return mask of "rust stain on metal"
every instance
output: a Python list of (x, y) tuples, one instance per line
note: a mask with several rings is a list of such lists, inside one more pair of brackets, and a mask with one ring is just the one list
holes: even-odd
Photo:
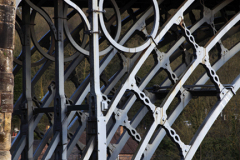
[(184, 24), (183, 26), (184, 20), (182, 18), (179, 25), (184, 29), (185, 29)]

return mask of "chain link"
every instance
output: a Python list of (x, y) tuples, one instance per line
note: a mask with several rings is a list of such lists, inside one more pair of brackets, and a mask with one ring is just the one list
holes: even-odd
[(181, 154), (184, 158), (185, 157), (191, 146), (189, 145), (185, 145), (181, 140), (179, 136), (173, 128), (171, 128), (168, 122), (169, 121), (166, 121), (163, 126), (166, 131), (172, 140), (177, 144), (181, 151), (180, 155)]
[(128, 119), (128, 116), (126, 115), (122, 115), (122, 111), (121, 109), (117, 109), (113, 112), (115, 113), (115, 118), (117, 121), (121, 119), (122, 116), (125, 116), (125, 118), (121, 125), (125, 127), (128, 131), (129, 135), (133, 137), (137, 142), (140, 142), (141, 140), (141, 136), (136, 130), (134, 127), (132, 127)]
[[(173, 72), (172, 68), (171, 68), (169, 59), (167, 56), (167, 61), (164, 56), (165, 56), (165, 54), (161, 52), (156, 48), (155, 47), (155, 51), (157, 55), (157, 61), (160, 63), (164, 61), (164, 63), (166, 64), (162, 65), (162, 68), (166, 70), (168, 72), (169, 76), (169, 78), (172, 82), (174, 84), (176, 83), (178, 79), (177, 75)], [(165, 62), (164, 60), (165, 58)]]
[(188, 38), (189, 40), (193, 45), (196, 50), (200, 47), (199, 46), (195, 41), (195, 38), (194, 37), (191, 33), (191, 32), (186, 26), (185, 22), (182, 20), (180, 24), (183, 29), (184, 29), (185, 33), (185, 34)]
[[(198, 52), (203, 52), (196, 55), (199, 56), (200, 54), (203, 59), (200, 60), (200, 63), (204, 64), (208, 70), (209, 76), (215, 85), (218, 90), (220, 91), (219, 97), (221, 100), (226, 93), (227, 93), (225, 88), (224, 87), (220, 82), (219, 78), (216, 73), (214, 69), (212, 67), (209, 61), (209, 57), (208, 53), (205, 53), (204, 50), (205, 50), (204, 48), (199, 46), (195, 41), (195, 39), (191, 33), (191, 32), (186, 26), (183, 20), (182, 20), (180, 24), (181, 26), (185, 31), (185, 33), (189, 40), (193, 45)], [(212, 24), (211, 22), (211, 27), (212, 27), (215, 34), (216, 34), (217, 30), (216, 31), (214, 21)], [(221, 45), (222, 43), (220, 42), (219, 44)]]

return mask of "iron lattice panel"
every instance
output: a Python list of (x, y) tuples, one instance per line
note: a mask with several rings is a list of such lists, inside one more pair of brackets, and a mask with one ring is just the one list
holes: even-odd
[[(22, 46), (22, 51), (14, 61), (15, 65), (13, 72), (16, 76), (22, 69), (23, 93), (15, 103), (13, 115), (17, 115), (21, 120), (21, 129), (12, 143), (12, 159), (18, 159), (21, 154), (21, 159), (38, 159), (43, 150), (47, 147), (42, 159), (68, 159), (74, 147), (77, 146), (81, 159), (106, 159), (113, 160), (117, 158), (130, 137), (138, 144), (132, 159), (151, 159), (166, 134), (177, 145), (182, 159), (192, 159), (202, 141), (221, 112), (240, 87), (240, 79), (238, 75), (230, 84), (223, 84), (217, 71), (239, 52), (240, 46), (239, 41), (232, 48), (227, 48), (222, 42), (238, 31), (240, 17), (239, 8), (239, 1), (227, 0), (219, 2), (213, 1), (201, 1), (187, 0), (174, 2), (161, 0), (148, 2), (131, 0), (132, 1), (77, 1), (65, 0), (47, 1), (43, 0), (37, 1), (23, 0), (25, 1), (17, 1), (18, 11), (21, 10), (21, 14), (16, 14), (16, 30)], [(188, 104), (195, 96), (211, 96), (217, 98), (216, 104), (212, 105), (210, 110), (189, 144), (183, 142), (180, 135), (172, 126)], [(40, 100), (33, 95), (38, 94), (33, 89), (41, 78), (54, 63), (55, 79), (50, 85), (44, 97)], [(36, 15), (41, 16), (47, 23), (50, 29), (42, 38), (38, 39), (34, 24), (36, 20)], [(83, 66), (78, 64), (84, 63), (90, 65), (90, 73), (84, 80), (80, 80), (75, 70), (84, 70)], [(44, 134), (37, 126), (44, 114), (48, 117), (50, 126)], [(76, 89), (69, 98), (65, 95), (65, 81), (73, 81)], [(143, 134), (139, 132), (140, 123), (148, 119), (149, 129)], [(120, 126), (124, 126), (124, 131), (115, 143), (111, 142)], [(215, 62), (211, 62), (210, 52), (214, 47), (218, 48), (217, 53), (218, 57)], [(78, 25), (73, 30), (69, 26), (69, 21), (75, 21), (75, 15), (80, 15), (80, 20), (76, 19)], [(138, 76), (142, 68), (149, 64), (149, 58), (151, 68), (147, 70), (142, 79)], [(34, 131), (41, 140), (35, 150), (33, 149)], [(31, 56), (39, 53), (43, 58), (31, 63)], [(75, 50), (70, 56), (66, 56), (66, 49), (69, 44)], [(192, 85), (187, 85), (191, 75), (198, 76), (197, 80)], [(156, 84), (152, 85), (155, 80), (164, 70), (167, 74), (164, 78), (159, 78)], [(202, 75), (195, 72), (199, 65), (205, 67)], [(134, 105), (138, 106), (136, 111), (129, 118), (130, 112)], [(86, 144), (82, 143), (79, 138), (86, 133)], [(109, 66), (118, 68), (113, 72), (109, 72)], [(38, 68), (33, 76), (31, 68)], [(46, 7), (51, 8), (52, 13), (46, 11)], [(140, 43), (133, 47), (134, 40)], [(210, 80), (213, 85), (205, 85)], [(162, 49), (167, 45), (168, 49)]]

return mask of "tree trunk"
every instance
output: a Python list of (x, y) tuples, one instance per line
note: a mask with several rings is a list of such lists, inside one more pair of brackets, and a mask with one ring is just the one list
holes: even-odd
[(13, 109), (13, 96), (14, 78), (12, 73), (13, 65), (13, 55), (15, 31), (15, 0), (0, 0), (0, 56), (0, 159), (9, 160), (11, 159), (10, 149), (11, 145), (11, 121)]

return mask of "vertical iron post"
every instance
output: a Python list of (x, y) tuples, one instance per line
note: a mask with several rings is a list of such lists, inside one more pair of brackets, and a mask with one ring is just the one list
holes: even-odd
[(55, 151), (55, 159), (58, 159), (67, 160), (67, 133), (66, 112), (66, 101), (64, 89), (64, 54), (63, 25), (63, 0), (55, 0), (54, 13), (55, 20), (55, 24), (57, 31), (57, 38), (55, 46), (55, 75), (56, 89), (56, 93), (54, 103), (54, 134), (60, 134), (60, 140), (58, 145)]
[(31, 58), (30, 41), (31, 43), (30, 36), (30, 8), (28, 4), (24, 1), (23, 2), (23, 7), (22, 11), (23, 17), (23, 31), (24, 35), (23, 54), (23, 96), (21, 108), (22, 113), (21, 116), (21, 123), (20, 134), (22, 138), (25, 135), (27, 137), (26, 141), (26, 145), (21, 155), (21, 159), (29, 159), (29, 160), (33, 159), (33, 143), (34, 139), (33, 124), (33, 111), (32, 96), (31, 89), (32, 91), (31, 84)]
[(91, 159), (106, 159), (106, 153), (107, 155), (106, 148), (106, 121), (101, 109), (102, 98), (102, 94), (100, 88), (100, 73), (99, 68), (100, 70), (99, 61), (99, 33), (98, 14), (101, 14), (100, 10), (99, 12), (98, 1), (96, 0), (89, 0), (89, 4), (88, 2), (89, 8), (89, 20), (91, 24), (91, 30), (89, 31), (90, 39), (90, 102), (89, 111), (88, 132), (88, 140), (92, 137), (90, 136), (95, 136), (97, 144), (95, 144), (95, 148), (92, 154)]

